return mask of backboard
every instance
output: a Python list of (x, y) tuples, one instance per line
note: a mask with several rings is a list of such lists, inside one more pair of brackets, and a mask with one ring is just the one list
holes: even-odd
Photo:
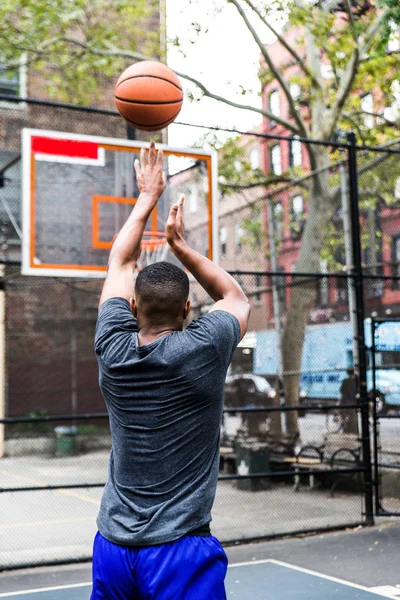
[[(143, 142), (41, 130), (22, 129), (23, 164), (23, 248), (22, 273), (28, 275), (72, 277), (105, 277), (107, 261), (114, 238), (125, 222), (139, 195), (133, 165), (142, 147), (148, 148), (149, 142)], [(185, 193), (185, 233), (187, 241), (193, 248), (213, 260), (217, 261), (217, 161), (215, 152), (196, 149), (177, 149), (158, 144), (164, 153), (164, 168), (167, 175), (167, 186), (145, 229), (164, 233), (170, 206), (176, 201), (181, 193)], [(179, 264), (168, 249), (165, 260)]]

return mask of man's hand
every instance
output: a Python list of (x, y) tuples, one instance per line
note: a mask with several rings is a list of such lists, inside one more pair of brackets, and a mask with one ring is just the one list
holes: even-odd
[(161, 150), (156, 152), (154, 141), (151, 141), (148, 156), (142, 147), (140, 154), (140, 161), (136, 159), (134, 165), (136, 173), (137, 181), (140, 194), (138, 203), (149, 203), (154, 207), (165, 188), (166, 184), (166, 176), (163, 170), (163, 154)]
[(166, 225), (166, 236), (168, 244), (169, 244), (173, 250), (174, 246), (185, 243), (184, 236), (184, 229), (183, 206), (184, 201), (185, 197), (182, 193), (178, 201), (178, 202), (171, 207), (168, 219)]
[(157, 154), (153, 140), (150, 144), (149, 154), (142, 148), (140, 155), (140, 161), (135, 160), (135, 168), (140, 195), (129, 217), (114, 241), (109, 257), (107, 274), (100, 300), (100, 305), (111, 297), (122, 297), (128, 300), (134, 295), (133, 270), (140, 254), (140, 245), (144, 230), (149, 217), (164, 189), (166, 184), (166, 177), (163, 171), (163, 155), (160, 150)]

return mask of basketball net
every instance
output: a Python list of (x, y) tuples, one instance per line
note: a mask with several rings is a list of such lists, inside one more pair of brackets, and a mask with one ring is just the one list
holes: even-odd
[(137, 261), (137, 266), (139, 270), (141, 270), (148, 265), (165, 260), (168, 252), (168, 246), (165, 233), (156, 231), (148, 231), (143, 233), (143, 237), (141, 243), (141, 253), (139, 258)]

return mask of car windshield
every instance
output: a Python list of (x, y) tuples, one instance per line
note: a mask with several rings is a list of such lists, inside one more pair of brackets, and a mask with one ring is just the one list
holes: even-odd
[(239, 375), (233, 375), (227, 376), (226, 381), (227, 384), (231, 383), (236, 380), (241, 379), (245, 379), (253, 382), (257, 391), (263, 393), (267, 393), (271, 391), (271, 386), (267, 380), (263, 377), (258, 375), (250, 374), (241, 374)]

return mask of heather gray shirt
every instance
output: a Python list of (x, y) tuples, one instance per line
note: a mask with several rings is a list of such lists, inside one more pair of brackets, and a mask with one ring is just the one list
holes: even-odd
[(224, 311), (214, 311), (192, 322), (186, 329), (168, 334), (147, 345), (138, 346), (138, 326), (127, 301), (121, 298), (112, 298), (101, 305), (95, 335), (95, 349), (99, 366), (99, 383), (109, 413), (112, 441), (108, 478), (101, 503), (97, 524), (102, 535), (112, 542), (124, 545), (152, 545), (172, 541), (210, 522), (217, 481), (219, 461), (219, 439), (222, 414), (224, 385), (227, 369), (240, 338), (240, 328), (237, 318)]

